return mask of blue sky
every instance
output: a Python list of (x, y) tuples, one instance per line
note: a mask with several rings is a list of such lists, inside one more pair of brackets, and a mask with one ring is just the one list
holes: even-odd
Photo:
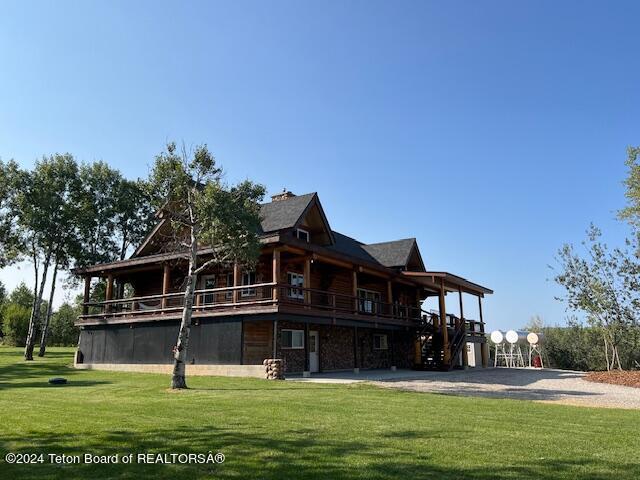
[[(640, 143), (639, 2), (545, 1), (359, 2), (51, 2), (3, 2), (0, 24), (0, 157), (28, 165), (44, 154), (69, 151), (81, 160), (106, 160), (131, 177), (144, 176), (153, 157), (167, 140), (208, 144), (226, 170), (229, 182), (249, 177), (266, 185), (271, 194), (285, 187), (297, 193), (318, 191), (333, 228), (367, 242), (417, 236), (428, 269), (452, 271), (496, 290), (484, 303), (489, 328), (519, 327), (537, 313), (551, 324), (564, 322), (565, 308), (552, 298), (560, 292), (548, 279), (554, 254), (563, 242), (579, 242), (591, 220), (604, 229), (610, 242), (620, 242), (627, 230), (613, 218), (622, 206), (625, 148)], [(31, 281), (31, 269), (25, 266), (0, 271), (0, 279), (11, 288), (21, 279)], [(468, 316), (475, 316), (475, 302), (468, 298)]]

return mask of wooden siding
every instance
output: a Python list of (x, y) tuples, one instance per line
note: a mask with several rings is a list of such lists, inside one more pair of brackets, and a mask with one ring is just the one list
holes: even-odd
[(271, 358), (273, 354), (273, 321), (243, 321), (243, 364), (248, 365), (262, 364), (263, 360), (267, 358)]

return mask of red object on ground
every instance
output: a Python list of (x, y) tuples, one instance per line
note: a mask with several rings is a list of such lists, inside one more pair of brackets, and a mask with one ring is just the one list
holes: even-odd
[(542, 368), (542, 364), (540, 356), (535, 356), (533, 359), (533, 366), (536, 368)]

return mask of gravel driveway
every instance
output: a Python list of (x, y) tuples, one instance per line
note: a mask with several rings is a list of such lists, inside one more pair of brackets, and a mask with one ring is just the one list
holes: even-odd
[(386, 388), (397, 388), (405, 390), (457, 395), (516, 399), (594, 407), (625, 408), (640, 409), (640, 389), (636, 388), (590, 382), (583, 379), (584, 373), (571, 371), (550, 369), (538, 370), (532, 369), (478, 368), (448, 372), (419, 372), (407, 370), (393, 372), (389, 371), (364, 371), (359, 374), (348, 373), (324, 374), (315, 374), (309, 379), (298, 378), (293, 380), (329, 383), (342, 383), (365, 382)]

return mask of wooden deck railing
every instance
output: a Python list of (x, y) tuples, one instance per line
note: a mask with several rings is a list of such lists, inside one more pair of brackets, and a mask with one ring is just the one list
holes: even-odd
[[(280, 305), (293, 310), (300, 309), (302, 313), (321, 313), (336, 316), (344, 315), (355, 316), (364, 319), (374, 318), (382, 320), (388, 319), (398, 323), (398, 321), (413, 325), (419, 321), (423, 312), (419, 307), (369, 300), (340, 293), (302, 287), (272, 283), (262, 283), (249, 285), (195, 290), (193, 313), (221, 311), (239, 313), (255, 307)], [(85, 303), (87, 313), (80, 316), (81, 320), (111, 319), (151, 316), (172, 314), (177, 315), (182, 310), (184, 303), (184, 292), (152, 295)]]

